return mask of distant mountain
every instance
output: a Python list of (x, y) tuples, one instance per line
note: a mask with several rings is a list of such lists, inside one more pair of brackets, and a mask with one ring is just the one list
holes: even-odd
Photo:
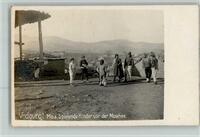
[[(128, 40), (120, 39), (114, 40), (110, 40), (95, 42), (90, 43), (84, 42), (78, 42), (65, 39), (58, 37), (50, 36), (52, 37), (45, 37), (43, 38), (44, 52), (61, 51), (76, 53), (86, 53), (90, 52), (97, 53), (103, 53), (107, 52), (114, 53), (122, 53), (131, 51), (135, 53), (140, 53), (153, 51), (156, 52), (162, 52), (164, 51), (164, 47), (162, 43), (155, 43), (137, 42), (133, 42)], [(24, 41), (25, 45), (23, 46), (23, 50), (28, 51), (37, 51), (39, 50), (38, 39), (31, 39), (30, 37), (26, 39), (24, 37)]]

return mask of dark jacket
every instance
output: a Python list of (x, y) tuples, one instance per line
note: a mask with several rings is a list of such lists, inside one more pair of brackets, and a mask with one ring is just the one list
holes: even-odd
[(85, 60), (87, 59), (82, 59), (80, 62), (80, 66), (82, 69), (86, 69), (88, 64), (89, 63)]
[(134, 59), (131, 57), (126, 57), (124, 63), (124, 67), (129, 66), (134, 66)]

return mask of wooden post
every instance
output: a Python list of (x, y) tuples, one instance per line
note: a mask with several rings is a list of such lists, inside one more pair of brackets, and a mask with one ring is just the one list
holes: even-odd
[(20, 55), (20, 60), (22, 60), (22, 27), (23, 26), (19, 25), (19, 41)]
[(39, 44), (40, 56), (40, 60), (43, 60), (43, 46), (42, 33), (41, 24), (41, 20), (39, 20), (38, 23), (38, 28), (39, 40)]

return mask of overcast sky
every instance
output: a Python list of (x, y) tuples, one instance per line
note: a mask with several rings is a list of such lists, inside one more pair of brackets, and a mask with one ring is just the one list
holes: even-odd
[[(163, 43), (164, 24), (163, 23), (163, 12), (158, 10), (98, 10), (78, 10), (69, 9), (65, 10), (42, 10), (48, 13), (52, 16), (48, 19), (43, 21), (42, 24), (43, 37), (48, 36), (56, 36), (70, 40), (76, 41), (89, 42), (93, 42), (105, 40), (121, 39), (125, 39), (138, 42), (139, 41), (157, 43)], [(31, 24), (23, 25), (23, 36), (38, 37), (38, 24), (36, 23)], [(17, 40), (18, 34), (18, 27), (15, 30), (15, 36)]]

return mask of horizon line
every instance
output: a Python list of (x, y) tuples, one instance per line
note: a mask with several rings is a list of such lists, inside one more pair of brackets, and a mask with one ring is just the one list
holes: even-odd
[[(63, 37), (52, 35), (50, 36), (43, 36), (43, 38), (51, 37), (55, 37), (66, 40), (74, 42), (83, 43), (95, 43), (102, 42), (111, 41), (120, 40), (129, 41), (135, 43), (144, 43), (159, 44), (164, 44), (164, 40), (163, 42), (154, 42), (140, 41), (134, 41), (127, 39), (122, 39), (124, 38), (120, 39), (121, 38), (115, 39), (108, 39), (95, 41), (91, 42), (85, 41), (76, 40), (78, 41), (74, 40), (71, 40)], [(37, 36), (32, 36), (24, 35), (27, 37), (37, 38)]]

